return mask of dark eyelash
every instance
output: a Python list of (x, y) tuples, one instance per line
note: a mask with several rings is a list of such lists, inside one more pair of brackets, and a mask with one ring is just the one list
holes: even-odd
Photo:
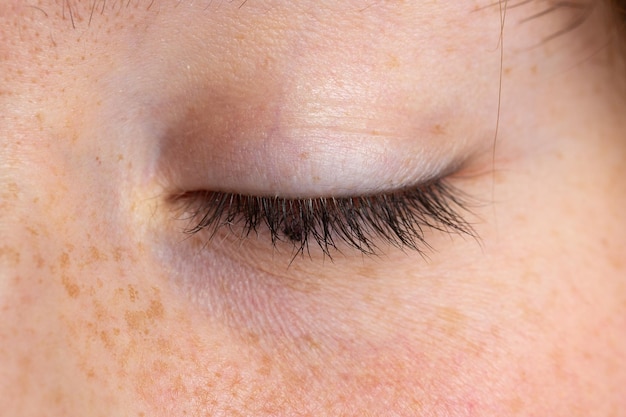
[(265, 197), (210, 191), (192, 191), (177, 195), (175, 199), (184, 203), (184, 211), (192, 226), (184, 231), (190, 235), (207, 229), (211, 237), (224, 226), (233, 229), (239, 227), (239, 238), (245, 238), (252, 234), (257, 234), (262, 227), (269, 230), (272, 245), (276, 246), (279, 242), (288, 241), (294, 245), (294, 257), (309, 252), (311, 242), (319, 246), (325, 255), (331, 257), (340, 242), (365, 254), (374, 254), (378, 252), (378, 243), (384, 242), (400, 248), (407, 248), (423, 253), (429, 246), (425, 239), (424, 228), (475, 236), (473, 229), (460, 213), (468, 211), (466, 196), (442, 180), (438, 180), (410, 189), (390, 193), (355, 197), (333, 197), (293, 199), (280, 197)]

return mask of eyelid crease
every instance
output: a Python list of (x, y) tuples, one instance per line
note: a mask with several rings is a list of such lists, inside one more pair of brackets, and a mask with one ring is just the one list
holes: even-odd
[(186, 192), (173, 196), (174, 202), (178, 203), (182, 213), (178, 218), (187, 220), (191, 225), (183, 230), (191, 235), (204, 231), (209, 232), (209, 241), (220, 229), (227, 228), (240, 239), (245, 239), (265, 229), (269, 231), (271, 245), (275, 248), (281, 241), (293, 244), (293, 260), (299, 255), (310, 254), (310, 244), (317, 245), (325, 255), (332, 259), (334, 252), (340, 252), (340, 245), (344, 244), (366, 255), (380, 254), (380, 242), (404, 249), (410, 249), (422, 254), (431, 248), (425, 237), (425, 228), (453, 234), (460, 234), (477, 237), (470, 223), (462, 216), (469, 213), (470, 197), (441, 179), (411, 188), (386, 193), (351, 197), (321, 197), (304, 199), (247, 195), (217, 191), (199, 190)]

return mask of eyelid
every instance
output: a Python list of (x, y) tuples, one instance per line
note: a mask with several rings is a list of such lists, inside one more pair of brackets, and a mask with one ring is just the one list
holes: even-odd
[(454, 163), (452, 154), (437, 155), (431, 154), (425, 149), (408, 149), (404, 146), (394, 146), (361, 138), (347, 140), (329, 145), (327, 140), (273, 143), (256, 141), (233, 143), (231, 149), (215, 149), (208, 146), (177, 144), (181, 151), (166, 157), (168, 168), (165, 174), (169, 181), (182, 189), (209, 189), (227, 192), (232, 190), (251, 195), (279, 195), (285, 197), (349, 196), (355, 193), (362, 194), (384, 193), (391, 189), (407, 188), (412, 184), (426, 182), (438, 176)]
[(202, 190), (186, 192), (172, 198), (183, 207), (180, 217), (190, 222), (185, 232), (191, 234), (207, 231), (209, 242), (221, 229), (226, 229), (241, 239), (245, 239), (264, 230), (269, 231), (270, 240), (267, 244), (275, 247), (284, 242), (292, 244), (293, 258), (310, 252), (312, 245), (320, 248), (325, 255), (331, 257), (340, 250), (340, 246), (346, 246), (368, 255), (380, 253), (382, 245), (389, 245), (422, 253), (431, 247), (425, 239), (425, 228), (456, 234), (476, 235), (471, 226), (464, 218), (470, 198), (440, 178), (415, 187), (379, 194), (348, 197), (291, 198), (255, 196)]
[[(437, 177), (458, 159), (466, 157), (476, 144), (464, 135), (455, 136), (453, 130), (433, 133), (431, 122), (404, 109), (372, 107), (366, 115), (323, 117), (317, 113), (305, 111), (308, 101), (292, 103), (303, 107), (289, 108), (271, 93), (266, 97), (235, 97), (219, 91), (212, 92), (211, 103), (187, 100), (176, 120), (165, 123), (156, 133), (160, 138), (156, 165), (159, 173), (168, 183), (185, 190), (206, 189), (238, 192), (253, 195), (279, 195), (287, 197), (344, 196), (385, 192), (390, 189), (404, 188)], [(345, 102), (329, 103), (330, 110), (342, 111)], [(434, 120), (446, 118), (438, 115)]]

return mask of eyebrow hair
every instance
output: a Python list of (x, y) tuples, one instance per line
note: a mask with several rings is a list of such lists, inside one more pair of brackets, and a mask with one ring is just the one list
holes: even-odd
[[(83, 22), (88, 28), (98, 16), (102, 16), (106, 14), (110, 17), (116, 18), (125, 16), (124, 10), (129, 10), (159, 13), (164, 0), (60, 0), (60, 5), (57, 2), (58, 10), (47, 12), (42, 8), (35, 6), (30, 6), (38, 9), (48, 17), (49, 15), (56, 16), (65, 21), (69, 21), (73, 29), (77, 29)], [(234, 0), (202, 0), (207, 4), (199, 9), (206, 10), (213, 5), (217, 8), (225, 1), (228, 3), (235, 3)], [(188, 3), (183, 0), (171, 0), (168, 6), (176, 8), (197, 5), (194, 2)], [(241, 8), (248, 4), (250, 0), (237, 0), (241, 3), (236, 8)]]
[[(64, 21), (68, 21), (72, 29), (77, 29), (84, 23), (88, 28), (98, 16), (109, 15), (106, 17), (119, 18), (125, 18), (124, 10), (130, 9), (140, 11), (160, 13), (163, 0), (60, 0), (60, 4), (55, 2), (59, 9), (47, 11), (39, 6), (30, 5), (26, 6), (37, 10), (47, 17), (52, 16), (57, 16)], [(539, 19), (551, 14), (561, 12), (569, 12), (570, 16), (565, 23), (564, 27), (558, 28), (550, 35), (543, 39), (542, 44), (576, 29), (585, 23), (592, 13), (597, 3), (590, 0), (578, 0), (576, 1), (560, 1), (546, 4), (543, 9), (530, 11), (528, 16), (518, 23), (525, 23)], [(538, 0), (520, 0), (516, 1), (494, 0), (491, 4), (484, 7), (501, 7), (505, 9), (522, 8), (535, 5)], [(201, 10), (206, 10), (213, 5), (218, 9), (223, 2), (231, 4), (236, 0), (204, 0), (206, 4)], [(183, 0), (169, 0), (176, 8), (194, 5)], [(620, 4), (626, 5), (626, 0), (611, 0), (611, 4), (618, 9)], [(236, 8), (242, 8), (251, 0), (237, 0)]]
[[(161, 0), (65, 0), (55, 1), (53, 5), (51, 0), (50, 3), (43, 5), (25, 5), (25, 7), (35, 10), (42, 16), (46, 18), (69, 22), (69, 26), (73, 29), (78, 29), (82, 27), (90, 27), (91, 25), (98, 16), (106, 15), (111, 18), (122, 18), (126, 15), (125, 10), (141, 11), (142, 10), (147, 12), (152, 11), (158, 13)], [(175, 7), (185, 4), (182, 0), (171, 0), (176, 2)], [(210, 4), (214, 0), (206, 0)]]

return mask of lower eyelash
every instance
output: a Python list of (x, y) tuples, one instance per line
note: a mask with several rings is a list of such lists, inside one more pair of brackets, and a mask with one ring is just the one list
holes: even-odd
[(177, 201), (183, 203), (183, 217), (189, 220), (192, 226), (184, 230), (190, 235), (207, 230), (212, 238), (221, 228), (228, 227), (232, 232), (237, 226), (239, 238), (244, 239), (253, 233), (257, 235), (262, 228), (269, 230), (272, 245), (287, 241), (294, 245), (294, 257), (308, 252), (312, 243), (320, 247), (324, 254), (331, 257), (340, 242), (365, 254), (377, 254), (380, 242), (398, 247), (411, 249), (422, 253), (431, 246), (425, 240), (424, 227), (446, 232), (475, 236), (473, 229), (460, 213), (468, 213), (466, 196), (443, 181), (439, 180), (410, 189), (390, 193), (355, 197), (329, 197), (294, 199), (279, 197), (266, 197), (210, 191), (189, 191), (173, 197)]

